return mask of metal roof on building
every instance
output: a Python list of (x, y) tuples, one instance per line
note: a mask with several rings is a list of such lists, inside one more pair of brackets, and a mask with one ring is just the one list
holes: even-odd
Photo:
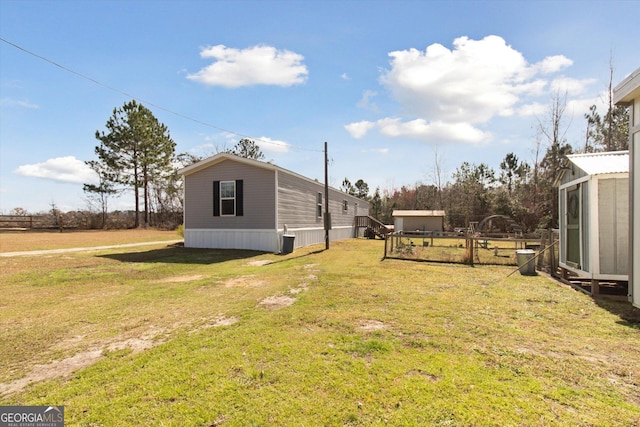
[(628, 151), (618, 151), (616, 152), (607, 152), (580, 154), (568, 155), (567, 158), (578, 167), (584, 171), (589, 175), (595, 175), (613, 173), (629, 173), (629, 156)]
[(445, 211), (443, 210), (394, 210), (392, 214), (393, 217), (442, 217), (446, 216)]

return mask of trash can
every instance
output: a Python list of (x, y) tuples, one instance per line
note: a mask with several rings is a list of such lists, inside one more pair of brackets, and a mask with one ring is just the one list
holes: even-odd
[(530, 249), (524, 249), (522, 250), (517, 250), (516, 253), (517, 264), (521, 275), (536, 275), (534, 257), (535, 259), (535, 252)]
[(280, 252), (283, 254), (288, 254), (293, 252), (294, 246), (295, 235), (290, 235), (284, 234), (283, 237), (282, 251)]

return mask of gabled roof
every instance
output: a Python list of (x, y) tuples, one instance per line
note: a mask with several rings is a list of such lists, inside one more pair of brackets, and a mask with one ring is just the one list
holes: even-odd
[[(209, 167), (226, 160), (230, 160), (270, 170), (282, 169), (272, 164), (251, 159), (241, 157), (228, 153), (223, 152), (204, 159), (198, 162), (179, 170), (178, 173), (183, 176), (189, 175), (196, 172)], [(287, 171), (289, 173), (293, 173), (288, 171)]]
[(442, 217), (446, 216), (445, 211), (443, 210), (395, 210), (391, 213), (393, 217)]
[(595, 175), (613, 173), (622, 173), (629, 172), (629, 156), (628, 151), (618, 151), (616, 152), (606, 152), (568, 155), (567, 158), (578, 167), (584, 171), (589, 175)]

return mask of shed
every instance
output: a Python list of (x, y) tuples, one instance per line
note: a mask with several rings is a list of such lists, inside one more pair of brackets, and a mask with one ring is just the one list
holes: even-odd
[[(297, 248), (325, 242), (324, 222), (325, 194), (324, 184), (270, 163), (240, 157), (227, 153), (220, 153), (180, 170), (184, 183), (184, 247), (207, 248), (242, 249), (265, 251), (277, 253), (281, 251), (285, 232), (295, 236), (293, 246)], [(369, 202), (330, 187), (329, 192), (330, 231), (329, 235), (330, 241), (355, 237), (355, 216), (369, 214)]]
[(395, 231), (415, 232), (415, 231), (428, 232), (442, 232), (444, 229), (444, 225), (445, 211), (441, 210), (395, 210), (391, 213), (394, 220), (394, 227)]
[(629, 228), (631, 236), (629, 250), (629, 299), (635, 307), (640, 308), (640, 193), (640, 67), (622, 81), (614, 90), (613, 102), (618, 105), (627, 105), (629, 109), (629, 156), (630, 190), (629, 194), (630, 206), (630, 223)]
[(628, 271), (629, 175), (628, 151), (612, 152), (568, 155), (568, 162), (559, 181), (560, 266), (582, 278), (591, 279), (596, 293), (599, 280), (628, 281)]

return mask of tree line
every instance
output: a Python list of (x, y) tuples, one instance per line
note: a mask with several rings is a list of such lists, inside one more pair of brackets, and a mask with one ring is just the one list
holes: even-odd
[(567, 154), (628, 150), (628, 112), (625, 107), (612, 105), (610, 92), (608, 111), (602, 117), (594, 104), (584, 116), (586, 121), (585, 140), (583, 145), (573, 146), (566, 141), (566, 95), (556, 94), (552, 101), (547, 119), (538, 121), (538, 135), (534, 143), (534, 161), (529, 163), (520, 159), (513, 153), (507, 153), (500, 163), (499, 168), (495, 169), (484, 163), (464, 162), (456, 168), (449, 179), (444, 175), (441, 155), (436, 150), (432, 175), (428, 183), (419, 182), (413, 185), (404, 185), (397, 189), (375, 189), (373, 195), (363, 196), (362, 188), (368, 188), (367, 184), (358, 180), (354, 187), (346, 177), (341, 190), (369, 200), (371, 205), (371, 215), (385, 223), (393, 224), (392, 210), (445, 210), (446, 229), (467, 228), (473, 222), (478, 222), (491, 215), (507, 215), (520, 224), (525, 232), (558, 227), (558, 190), (557, 181), (567, 164)]

